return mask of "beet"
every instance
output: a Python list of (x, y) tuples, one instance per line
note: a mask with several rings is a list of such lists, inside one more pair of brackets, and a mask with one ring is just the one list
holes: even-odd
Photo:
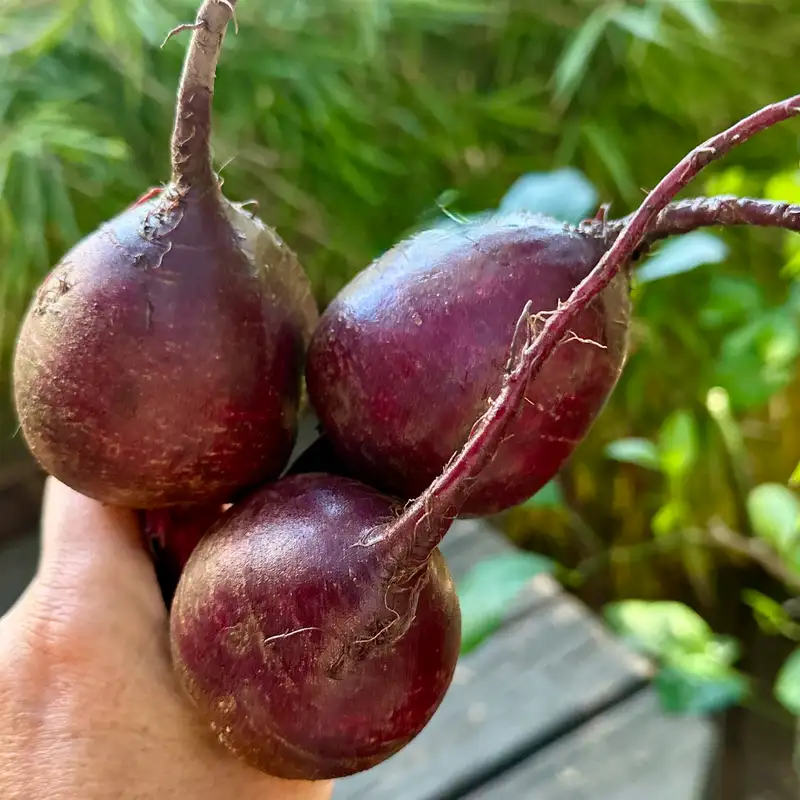
[[(541, 325), (534, 326), (530, 301), (512, 329), (510, 353), (496, 365), (504, 374), (494, 400), (477, 414), (464, 447), (450, 458), (443, 472), (414, 500), (406, 504), (351, 478), (321, 473), (296, 474), (256, 490), (227, 512), (202, 539), (183, 570), (173, 604), (170, 633), (173, 661), (183, 689), (224, 746), (257, 768), (279, 777), (301, 779), (337, 778), (372, 767), (398, 751), (423, 729), (441, 701), (451, 681), (459, 649), (460, 621), (457, 599), (438, 545), (512, 432), (533, 385), (570, 340), (584, 313), (614, 282), (666, 204), (701, 168), (762, 128), (800, 112), (800, 96), (761, 111), (707, 142), (680, 162), (649, 195), (596, 264)], [(417, 310), (409, 304), (394, 302), (396, 322)], [(475, 337), (488, 327), (475, 319)], [(607, 295), (595, 314), (606, 314)], [(480, 247), (474, 258), (485, 264)], [(398, 357), (389, 349), (386, 360)]]
[[(590, 272), (619, 235), (627, 220), (608, 221), (602, 217), (573, 228), (543, 216), (518, 212), (424, 231), (395, 246), (347, 285), (324, 312), (312, 340), (305, 372), (310, 401), (320, 420), (333, 458), (343, 465), (341, 471), (405, 499), (419, 494), (442, 470), (453, 452), (463, 444), (475, 419), (495, 395), (501, 382), (507, 344), (518, 316), (520, 298), (531, 298), (535, 314), (549, 315)], [(481, 474), (461, 516), (481, 516), (502, 511), (526, 500), (553, 478), (586, 435), (617, 384), (627, 356), (630, 313), (628, 269), (624, 270), (574, 318), (569, 336), (528, 387), (525, 404), (491, 465)], [(799, 229), (800, 215), (796, 207), (740, 198), (702, 198), (673, 204), (657, 215), (635, 256), (657, 239), (713, 224), (759, 224)]]
[(144, 541), (152, 557), (157, 577), (166, 605), (170, 607), (181, 574), (192, 553), (204, 535), (221, 517), (228, 505), (211, 504), (206, 505), (176, 506), (142, 511), (138, 513), (140, 527)]
[(293, 252), (261, 221), (224, 197), (210, 157), (211, 109), (216, 63), (234, 3), (206, 0), (199, 13), (181, 80), (172, 145), (172, 178), (165, 188), (153, 191), (72, 248), (50, 274), (33, 300), (21, 329), (14, 364), (15, 397), (22, 430), (31, 451), (44, 469), (80, 492), (104, 502), (143, 509), (198, 502), (224, 502), (234, 490), (276, 477), (286, 466), (295, 438), (305, 350), (318, 315), (307, 279)]

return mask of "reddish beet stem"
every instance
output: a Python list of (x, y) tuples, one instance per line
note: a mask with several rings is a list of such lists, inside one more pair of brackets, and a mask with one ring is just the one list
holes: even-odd
[(236, 0), (205, 0), (199, 10), (194, 25), (181, 25), (169, 34), (167, 42), (174, 34), (192, 28), (192, 38), (184, 64), (178, 94), (176, 117), (172, 139), (172, 182), (182, 193), (194, 188), (203, 191), (217, 185), (212, 165), (210, 144), (212, 103), (216, 69), (228, 23), (234, 18)]
[[(619, 235), (591, 272), (547, 320), (536, 338), (512, 356), (512, 368), (507, 370), (499, 393), (462, 448), (439, 477), (415, 500), (411, 502), (401, 516), (379, 534), (390, 541), (394, 556), (403, 567), (397, 574), (406, 574), (424, 564), (432, 551), (440, 543), (463, 504), (476, 477), (490, 461), (521, 404), (529, 380), (536, 376), (547, 359), (568, 332), (570, 323), (614, 278), (642, 242), (658, 215), (682, 189), (708, 165), (763, 130), (800, 114), (800, 94), (765, 107), (704, 142), (684, 157), (647, 196), (639, 209), (630, 216)], [(527, 304), (523, 316), (528, 314)]]
[[(662, 239), (691, 232), (703, 227), (722, 226), (734, 226), (775, 227), (793, 231), (800, 231), (800, 205), (757, 199), (732, 196), (717, 196), (713, 197), (698, 197), (671, 203), (656, 216), (644, 237), (641, 246), (647, 247)], [(582, 232), (602, 238), (609, 246), (621, 233), (633, 216), (628, 215), (615, 221), (589, 220), (577, 226)]]

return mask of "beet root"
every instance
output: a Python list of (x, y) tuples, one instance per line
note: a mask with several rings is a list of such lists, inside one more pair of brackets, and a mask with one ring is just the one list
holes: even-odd
[(153, 560), (157, 578), (167, 607), (170, 607), (181, 574), (192, 553), (205, 534), (222, 516), (228, 505), (213, 504), (208, 505), (174, 506), (173, 507), (140, 511), (138, 515), (142, 536)]
[[(306, 375), (310, 399), (335, 453), (355, 476), (404, 499), (417, 495), (441, 472), (451, 455), (465, 442), (473, 424), (499, 390), (509, 343), (520, 312), (520, 298), (533, 299), (533, 313), (551, 313), (592, 269), (606, 249), (605, 243), (537, 215), (518, 214), (423, 232), (393, 248), (340, 292), (323, 314), (309, 350)], [(527, 389), (526, 401), (491, 465), (481, 475), (463, 511), (463, 516), (493, 513), (522, 502), (551, 479), (586, 434), (617, 382), (626, 360), (630, 310), (628, 277), (623, 273), (571, 323), (572, 336), (562, 344)]]
[(392, 500), (357, 482), (320, 473), (289, 477), (263, 489), (232, 509), (226, 522), (211, 531), (192, 555), (175, 598), (171, 619), (174, 663), (188, 692), (221, 741), (235, 753), (270, 774), (286, 778), (317, 779), (339, 777), (371, 767), (400, 749), (424, 727), (441, 701), (452, 677), (460, 645), (460, 618), (456, 594), (444, 561), (438, 552), (405, 581), (397, 575), (388, 540), (371, 546), (359, 544), (365, 532), (393, 520), (401, 510)]
[(173, 140), (173, 174), (169, 185), (146, 196), (69, 250), (40, 288), (24, 320), (16, 348), (14, 370), (15, 398), (23, 435), (42, 468), (80, 492), (107, 503), (143, 509), (198, 502), (224, 502), (234, 490), (278, 476), (289, 458), (295, 437), (305, 349), (318, 315), (308, 282), (293, 252), (262, 222), (225, 198), (212, 168), (209, 145), (214, 70), (233, 4), (206, 0), (199, 14), (180, 87)]

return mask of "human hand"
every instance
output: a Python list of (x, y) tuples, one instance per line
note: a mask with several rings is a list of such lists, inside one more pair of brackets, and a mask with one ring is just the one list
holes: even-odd
[(233, 759), (194, 716), (173, 675), (169, 653), (168, 618), (150, 558), (142, 544), (133, 513), (101, 506), (49, 477), (45, 489), (42, 554), (35, 579), (14, 607), (0, 621), (0, 799), (5, 800), (207, 800), (328, 800), (333, 784), (286, 781), (269, 777)]

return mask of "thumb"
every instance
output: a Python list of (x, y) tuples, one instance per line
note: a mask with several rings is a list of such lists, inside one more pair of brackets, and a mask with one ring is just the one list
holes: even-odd
[(82, 607), (92, 611), (124, 604), (128, 606), (132, 604), (149, 614), (155, 613), (166, 620), (166, 613), (152, 562), (143, 542), (135, 514), (129, 510), (106, 506), (74, 491), (50, 476), (45, 485), (42, 520), (42, 549), (39, 566), (34, 583), (57, 591), (59, 597), (77, 610)]

